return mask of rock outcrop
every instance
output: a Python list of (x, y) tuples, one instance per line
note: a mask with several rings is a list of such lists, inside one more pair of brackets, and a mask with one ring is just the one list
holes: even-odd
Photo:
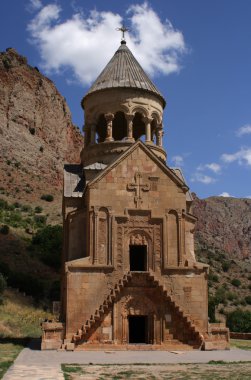
[(197, 243), (201, 243), (220, 251), (227, 253), (231, 259), (235, 259), (239, 260), (246, 259), (251, 259), (251, 199), (226, 198), (222, 197), (210, 197), (202, 200), (195, 197), (195, 200), (193, 204), (193, 213), (198, 219), (196, 224), (195, 237)]
[(0, 54), (0, 163), (1, 193), (14, 198), (18, 198), (27, 201), (36, 201), (42, 194), (47, 193), (55, 194), (62, 189), (63, 162), (79, 162), (79, 153), (83, 145), (83, 137), (78, 128), (73, 125), (69, 109), (65, 100), (60, 94), (51, 80), (42, 75), (39, 70), (28, 65), (26, 58), (18, 54), (14, 49), (10, 48)]

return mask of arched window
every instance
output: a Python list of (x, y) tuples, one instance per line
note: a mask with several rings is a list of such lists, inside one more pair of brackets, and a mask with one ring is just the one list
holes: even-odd
[(115, 141), (119, 141), (126, 137), (127, 135), (127, 122), (125, 116), (123, 112), (119, 111), (120, 112), (116, 112), (113, 122), (113, 137)]
[(157, 123), (156, 119), (153, 119), (151, 123), (151, 139), (156, 145), (156, 135), (157, 127)]
[(145, 124), (143, 120), (143, 116), (141, 113), (137, 112), (136, 111), (133, 121), (133, 136), (135, 140), (135, 141), (142, 137), (140, 136), (145, 136)]
[(97, 143), (104, 142), (104, 141), (106, 137), (107, 122), (104, 115), (105, 114), (101, 114), (98, 119), (98, 122), (96, 126), (96, 129)]

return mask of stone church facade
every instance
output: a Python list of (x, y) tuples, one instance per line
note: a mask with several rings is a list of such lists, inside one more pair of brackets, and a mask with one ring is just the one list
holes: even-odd
[(166, 153), (162, 143), (164, 98), (145, 73), (123, 40), (121, 45), (83, 99), (82, 104), (85, 114), (85, 145), (81, 153), (81, 165), (65, 165), (63, 206), (64, 238), (61, 313), (61, 322), (43, 324), (43, 335), (42, 348), (58, 348), (63, 341), (63, 349), (95, 349), (109, 347), (122, 349), (150, 345), (153, 349), (186, 348), (226, 348), (228, 344), (228, 330), (220, 325), (210, 327), (208, 323), (208, 290), (207, 286), (208, 266), (195, 260), (193, 234), (196, 219), (191, 213), (192, 198), (181, 171), (166, 164)]

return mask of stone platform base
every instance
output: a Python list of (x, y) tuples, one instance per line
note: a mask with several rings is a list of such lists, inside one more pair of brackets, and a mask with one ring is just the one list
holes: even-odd
[(75, 351), (131, 351), (190, 351), (199, 348), (194, 348), (194, 347), (186, 344), (178, 343), (172, 343), (163, 345), (139, 344), (128, 344), (124, 345), (110, 344), (83, 344), (75, 347)]
[(205, 341), (202, 347), (202, 350), (206, 351), (217, 350), (230, 350), (230, 343), (224, 340), (220, 341)]

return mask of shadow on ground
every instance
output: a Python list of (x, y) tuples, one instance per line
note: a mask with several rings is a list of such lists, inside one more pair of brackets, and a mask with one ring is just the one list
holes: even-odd
[(7, 344), (11, 343), (11, 344), (25, 347), (29, 347), (32, 350), (38, 351), (41, 350), (41, 339), (39, 338), (32, 338), (28, 337), (24, 338), (20, 337), (0, 337), (0, 344)]

